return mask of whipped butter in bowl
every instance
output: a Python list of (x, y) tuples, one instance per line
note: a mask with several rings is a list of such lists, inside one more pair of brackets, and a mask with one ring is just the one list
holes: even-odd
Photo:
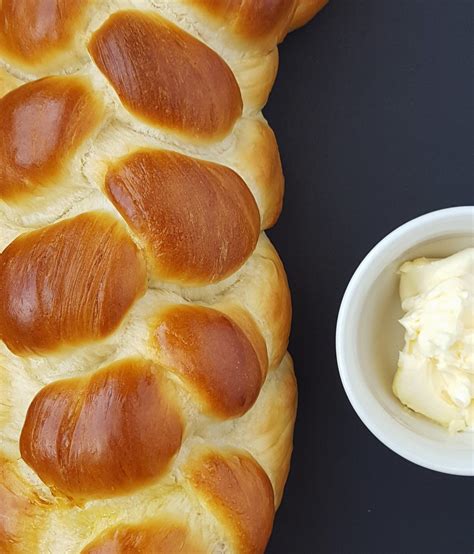
[(473, 295), (474, 265), (474, 206), (464, 206), (431, 212), (401, 225), (376, 244), (361, 262), (350, 280), (341, 303), (336, 327), (336, 352), (341, 381), (349, 400), (364, 424), (384, 444), (402, 457), (424, 467), (450, 474), (474, 476), (473, 383), (474, 316)]
[(404, 405), (446, 427), (452, 432), (474, 429), (474, 248), (469, 248), (443, 259), (420, 258), (403, 264), (400, 269), (400, 294), (404, 316), (400, 321), (405, 330), (405, 345), (399, 356), (398, 368), (393, 383), (393, 392)]

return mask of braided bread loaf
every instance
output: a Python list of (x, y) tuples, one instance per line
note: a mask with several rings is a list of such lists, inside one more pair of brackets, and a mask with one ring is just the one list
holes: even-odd
[(255, 553), (264, 552), (289, 468), (297, 392), (291, 361), (286, 351), (290, 321), (290, 300), (283, 266), (263, 231), (276, 221), (282, 204), (283, 178), (275, 137), (261, 113), (277, 73), (277, 42), (320, 10), (326, 0), (0, 0), (0, 369), (0, 553)]

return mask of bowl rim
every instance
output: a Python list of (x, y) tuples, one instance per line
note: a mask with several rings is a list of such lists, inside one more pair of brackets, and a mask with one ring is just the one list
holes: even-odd
[[(474, 206), (459, 206), (429, 212), (406, 222), (393, 230), (375, 245), (362, 260), (353, 274), (345, 290), (338, 313), (336, 328), (336, 355), (340, 378), (349, 401), (357, 414), (364, 424), (377, 439), (394, 452), (409, 461), (431, 470), (454, 475), (469, 476), (474, 476), (474, 448), (472, 452), (472, 464), (450, 463), (440, 460), (427, 460), (414, 449), (403, 445), (395, 436), (402, 432), (415, 433), (409, 429), (405, 428), (389, 414), (374, 397), (372, 405), (377, 404), (383, 421), (383, 426), (370, 415), (366, 404), (355, 390), (348, 370), (349, 364), (347, 358), (347, 331), (346, 326), (352, 306), (352, 301), (358, 288), (362, 278), (377, 258), (383, 253), (415, 231), (422, 228), (428, 224), (455, 221), (460, 218), (472, 217), (474, 230)], [(422, 445), (418, 450), (422, 452)]]

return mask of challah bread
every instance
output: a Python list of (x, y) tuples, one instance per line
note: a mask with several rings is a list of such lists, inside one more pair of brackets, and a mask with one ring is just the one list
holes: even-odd
[(282, 206), (283, 178), (276, 140), (261, 112), (273, 84), (278, 66), (277, 44), (288, 31), (308, 21), (326, 2), (317, 0), (0, 0), (0, 553), (106, 554), (145, 553), (262, 553), (265, 549), (289, 469), (296, 404), (296, 385), (287, 345), (292, 313), (284, 268), (263, 231), (276, 222)]

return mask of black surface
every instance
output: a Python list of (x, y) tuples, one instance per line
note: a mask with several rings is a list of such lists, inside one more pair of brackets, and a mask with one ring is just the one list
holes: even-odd
[(270, 234), (286, 265), (293, 295), (294, 315), (291, 348), (299, 382), (300, 398), (292, 470), (267, 553), (272, 554), (340, 553), (355, 554), (470, 554), (474, 552), (474, 479), (438, 474), (415, 466), (389, 451), (364, 427), (349, 404), (339, 380), (335, 358), (334, 335), (337, 312), (345, 286), (358, 263), (375, 243), (401, 223), (434, 209), (474, 203), (472, 150), (473, 146), (473, 2), (469, 0), (334, 0), (309, 26), (291, 35), (280, 49), (281, 63), (278, 79), (265, 113), (278, 136), (287, 182), (285, 205), (280, 221)]

